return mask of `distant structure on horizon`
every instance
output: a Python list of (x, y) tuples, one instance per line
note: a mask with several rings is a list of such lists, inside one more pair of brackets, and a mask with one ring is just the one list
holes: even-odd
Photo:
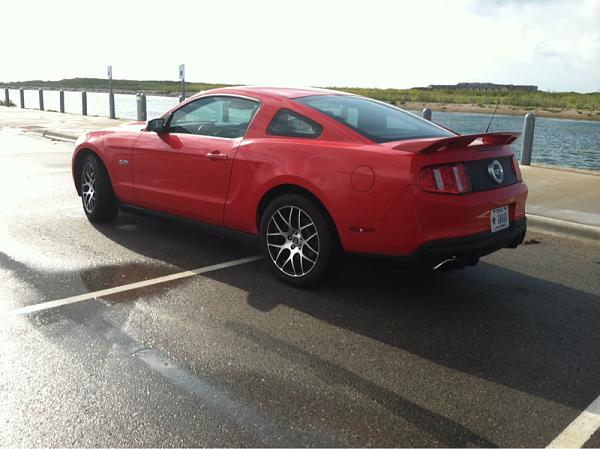
[(524, 91), (529, 92), (535, 92), (538, 90), (538, 86), (532, 85), (523, 85), (501, 84), (490, 83), (470, 82), (462, 82), (454, 85), (430, 85), (426, 87), (429, 89), (445, 89), (464, 90), (488, 92)]

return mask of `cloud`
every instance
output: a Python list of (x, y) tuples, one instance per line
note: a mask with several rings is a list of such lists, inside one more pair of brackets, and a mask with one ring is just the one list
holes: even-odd
[(572, 0), (567, 2), (559, 0), (474, 0), (469, 6), (478, 16), (516, 27), (521, 31), (521, 46), (517, 51), (525, 55), (532, 65), (538, 64), (550, 70), (563, 70), (566, 77), (570, 72), (577, 71), (574, 75), (580, 78), (585, 86), (582, 90), (598, 90), (600, 86), (600, 0)]
[(537, 54), (546, 59), (552, 61), (556, 61), (566, 66), (578, 69), (586, 70), (591, 67), (591, 68), (600, 66), (600, 32), (585, 32), (579, 36), (564, 40), (557, 43), (548, 44), (544, 42), (537, 43), (536, 50)]
[[(135, 79), (176, 79), (178, 64), (185, 62), (189, 80), (231, 83), (405, 87), (473, 81), (539, 85), (541, 89), (592, 91), (600, 89), (600, 0), (405, 0), (371, 0), (364, 2), (309, 0), (293, 3), (278, 0), (201, 2), (186, 2), (186, 23), (174, 12), (157, 14), (164, 3), (159, 0), (128, 1), (106, 0), (90, 21), (86, 9), (72, 8), (72, 0), (54, 0), (50, 2), (21, 0), (4, 4), (3, 16), (8, 18), (0, 29), (0, 41), (12, 43), (3, 48), (3, 62), (0, 66), (0, 80), (51, 79), (79, 76), (105, 76), (105, 65), (113, 64), (115, 77)], [(25, 32), (19, 19), (33, 9), (38, 12), (29, 19)]]

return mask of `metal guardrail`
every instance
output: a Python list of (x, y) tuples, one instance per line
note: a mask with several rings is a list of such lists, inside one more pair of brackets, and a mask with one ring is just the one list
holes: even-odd
[(87, 116), (87, 93), (86, 91), (82, 91), (82, 115)]
[[(533, 141), (535, 125), (535, 113), (527, 113), (524, 118), (524, 124), (522, 136), (521, 161), (520, 165), (531, 165), (532, 152), (533, 148)], [(427, 120), (432, 121), (432, 111), (429, 107), (422, 110), (422, 117)]]
[[(521, 165), (530, 165), (532, 156), (534, 131), (535, 127), (535, 113), (528, 113), (525, 115), (522, 139)], [(142, 93), (136, 94), (137, 117), (138, 121), (147, 121), (147, 106), (146, 95)], [(109, 117), (112, 119), (116, 118), (114, 93), (109, 92)], [(87, 115), (87, 92), (82, 90), (82, 115)], [(60, 112), (65, 113), (64, 90), (59, 91)], [(38, 89), (39, 101), (38, 106), (40, 110), (44, 110), (44, 94), (42, 89)], [(422, 117), (427, 120), (432, 121), (432, 111), (429, 107), (422, 110)], [(24, 89), (19, 89), (20, 103), (20, 108), (25, 108), (25, 100)], [(9, 88), (4, 88), (5, 100), (6, 104), (10, 104), (10, 97)]]
[[(137, 118), (139, 121), (143, 121), (147, 120), (147, 107), (146, 94), (141, 93), (136, 94), (137, 112)], [(109, 93), (109, 118), (116, 119), (114, 93)], [(81, 114), (87, 116), (88, 112), (87, 103), (87, 91), (81, 91)], [(59, 90), (59, 109), (61, 113), (65, 113), (65, 90)], [(44, 99), (44, 93), (43, 89), (38, 89), (38, 101), (37, 108), (40, 110), (45, 110)], [(27, 89), (19, 88), (19, 102), (20, 108), (25, 109), (25, 90)], [(9, 88), (5, 88), (4, 91), (5, 104), (10, 104), (11, 101)]]
[(430, 121), (432, 120), (432, 110), (429, 108), (424, 108), (422, 111), (422, 117), (427, 120)]
[(533, 148), (533, 143), (535, 123), (535, 113), (528, 113), (525, 115), (524, 122), (521, 159), (521, 165), (531, 165), (532, 152)]
[(146, 95), (142, 93), (136, 95), (137, 115), (137, 120), (140, 121), (146, 121), (147, 119), (147, 108)]

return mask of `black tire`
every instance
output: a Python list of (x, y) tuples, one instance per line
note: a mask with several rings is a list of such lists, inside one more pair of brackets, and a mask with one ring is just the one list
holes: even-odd
[(118, 206), (111, 184), (110, 178), (103, 164), (96, 155), (90, 154), (85, 157), (81, 165), (80, 176), (80, 187), (83, 209), (89, 221), (95, 223), (109, 222), (113, 220), (118, 213)]
[(340, 256), (341, 251), (336, 233), (322, 209), (310, 199), (298, 194), (284, 194), (271, 201), (263, 212), (260, 223), (260, 245), (266, 262), (277, 277), (284, 282), (292, 286), (304, 288), (313, 286), (334, 274), (339, 266)]

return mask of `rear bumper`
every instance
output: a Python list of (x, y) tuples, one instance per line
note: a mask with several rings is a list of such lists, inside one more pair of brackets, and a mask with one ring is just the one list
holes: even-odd
[(509, 228), (495, 233), (485, 232), (457, 238), (430, 241), (423, 244), (414, 252), (408, 255), (387, 255), (348, 253), (351, 258), (366, 260), (373, 263), (389, 266), (419, 268), (440, 268), (446, 264), (455, 268), (476, 264), (481, 257), (503, 248), (515, 248), (523, 242), (527, 228), (526, 217), (512, 223)]
[[(340, 237), (345, 251), (349, 253), (363, 253), (384, 254), (392, 256), (413, 254), (428, 242), (434, 242), (481, 234), (486, 236), (490, 230), (490, 214), (493, 209), (505, 206), (509, 206), (509, 218), (511, 223), (516, 223), (525, 217), (525, 204), (528, 192), (525, 183), (517, 183), (501, 188), (464, 195), (448, 195), (424, 192), (419, 186), (413, 185), (408, 186), (383, 218), (369, 221), (369, 216), (365, 215), (364, 221), (358, 224), (363, 228), (371, 228), (372, 232), (349, 232), (349, 227), (342, 226)], [(355, 226), (357, 223), (346, 223), (347, 226)]]

